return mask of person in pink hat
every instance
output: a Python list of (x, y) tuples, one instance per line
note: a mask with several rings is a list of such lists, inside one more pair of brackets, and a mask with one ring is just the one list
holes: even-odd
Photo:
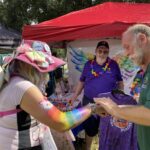
[(39, 41), (23, 40), (20, 45), (14, 52), (11, 58), (7, 59), (7, 63), (6, 63), (0, 73), (0, 77), (2, 82), (0, 89), (0, 149), (5, 150), (40, 150), (45, 149), (42, 147), (43, 135), (43, 124), (60, 132), (68, 130), (71, 128), (76, 126), (85, 120), (90, 116), (93, 111), (93, 106), (89, 105), (82, 108), (71, 111), (66, 112), (62, 112), (58, 109), (44, 97), (41, 91), (38, 87), (42, 87), (41, 84), (46, 84), (43, 82), (47, 81), (47, 73), (54, 70), (64, 64), (65, 62), (51, 55), (51, 52), (48, 45), (46, 43)]

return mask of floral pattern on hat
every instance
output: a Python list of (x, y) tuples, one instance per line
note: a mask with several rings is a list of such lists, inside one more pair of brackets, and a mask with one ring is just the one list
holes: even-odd
[(12, 60), (16, 59), (24, 62), (27, 63), (32, 66), (36, 68), (38, 71), (43, 72), (47, 72), (55, 70), (58, 67), (65, 64), (66, 63), (62, 60), (51, 55), (51, 51), (49, 47), (45, 42), (29, 40), (24, 40), (20, 43), (22, 44), (18, 47), (9, 60), (10, 60), (8, 63), (8, 61), (5, 63), (9, 64)]

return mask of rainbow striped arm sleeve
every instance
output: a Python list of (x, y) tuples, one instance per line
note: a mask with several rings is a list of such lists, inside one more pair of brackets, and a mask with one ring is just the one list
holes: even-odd
[(87, 119), (91, 114), (91, 109), (87, 107), (79, 108), (80, 109), (75, 109), (71, 111), (65, 112), (63, 112), (56, 108), (53, 104), (46, 100), (44, 100), (40, 102), (41, 107), (47, 112), (50, 118), (51, 119), (55, 122), (62, 122), (64, 126), (65, 129), (67, 130), (76, 125)]

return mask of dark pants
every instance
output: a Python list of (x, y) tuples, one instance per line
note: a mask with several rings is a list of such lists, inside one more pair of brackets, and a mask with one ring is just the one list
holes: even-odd
[(19, 149), (20, 150), (43, 150), (41, 145), (37, 146), (31, 148), (27, 148)]
[[(83, 122), (83, 128), (84, 128), (87, 135), (92, 137), (96, 135), (98, 133), (99, 129), (100, 117), (97, 115), (91, 115), (91, 117), (90, 117), (86, 120)], [(84, 106), (90, 103), (94, 103), (93, 99), (90, 99), (88, 98), (84, 95), (82, 102), (83, 107)]]
[[(97, 115), (91, 115), (91, 117), (90, 117), (77, 127), (72, 130), (75, 136), (79, 133), (77, 132), (79, 132), (84, 129), (87, 135), (91, 137), (95, 136), (98, 132), (99, 131), (99, 127), (100, 117)], [(93, 100), (88, 98), (84, 95), (83, 99), (83, 103), (78, 106), (79, 107), (81, 107), (87, 105), (89, 103), (94, 103), (94, 102)]]

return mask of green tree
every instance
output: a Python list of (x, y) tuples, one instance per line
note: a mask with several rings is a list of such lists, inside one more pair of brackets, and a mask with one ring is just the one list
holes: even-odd
[(22, 26), (25, 24), (30, 24), (34, 22), (36, 23), (47, 19), (48, 16), (49, 18), (49, 13), (50, 9), (49, 7), (51, 3), (50, 2), (52, 1), (48, 0), (12, 0), (4, 0), (2, 4), (2, 2), (0, 3), (1, 13), (0, 12), (1, 20), (0, 18), (1, 23), (5, 25), (13, 28), (17, 30), (21, 31)]
[(55, 18), (62, 15), (66, 14), (72, 11), (74, 11), (82, 9), (99, 4), (105, 2), (111, 1), (118, 2), (136, 2), (149, 3), (150, 1), (150, 0), (2, 0), (4, 1), (0, 1), (0, 23), (5, 25), (6, 26), (13, 28), (19, 31), (21, 31), (23, 25), (28, 24), (37, 23)]

